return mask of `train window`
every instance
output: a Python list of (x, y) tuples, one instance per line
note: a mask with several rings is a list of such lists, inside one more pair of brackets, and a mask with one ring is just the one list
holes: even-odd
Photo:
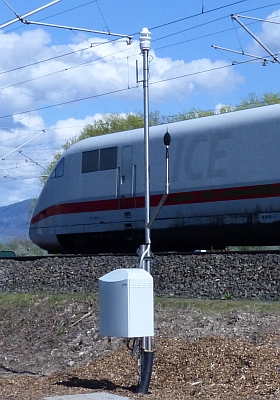
[(82, 173), (94, 172), (97, 171), (115, 169), (117, 166), (117, 147), (113, 147), (111, 148), (107, 148), (99, 150), (95, 150), (84, 152), (82, 154)]
[(101, 149), (100, 152), (100, 170), (104, 170), (115, 169), (117, 166), (117, 147), (113, 147), (111, 148)]
[(83, 152), (82, 155), (82, 173), (86, 173), (91, 172), (98, 171), (99, 161), (99, 150), (94, 150), (92, 151)]
[(55, 178), (62, 177), (64, 174), (64, 158), (62, 158), (58, 163), (55, 168), (52, 172), (50, 176), (50, 178)]

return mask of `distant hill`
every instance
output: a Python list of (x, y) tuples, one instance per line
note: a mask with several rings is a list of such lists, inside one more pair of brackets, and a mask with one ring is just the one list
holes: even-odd
[(29, 239), (29, 235), (28, 233), (30, 217), (31, 217), (32, 205), (35, 199), (30, 199), (19, 202), (6, 206), (0, 207), (0, 243), (7, 243), (13, 240), (20, 239)]

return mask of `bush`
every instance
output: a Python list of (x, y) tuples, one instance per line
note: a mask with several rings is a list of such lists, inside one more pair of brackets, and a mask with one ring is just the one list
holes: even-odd
[(30, 241), (26, 239), (19, 239), (15, 240), (10, 241), (12, 242), (6, 243), (0, 243), (0, 250), (3, 251), (13, 251), (16, 255), (17, 256), (40, 256), (47, 255), (46, 251), (40, 248)]

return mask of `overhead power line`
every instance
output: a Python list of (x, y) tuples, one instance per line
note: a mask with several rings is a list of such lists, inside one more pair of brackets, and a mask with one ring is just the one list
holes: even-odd
[(0, 75), (7, 74), (7, 73), (16, 71), (22, 69), (39, 64), (46, 62), (55, 60), (56, 59), (64, 57), (78, 53), (89, 49), (95, 46), (92, 45), (91, 43), (91, 45), (84, 48), (66, 53), (56, 56), (55, 56), (42, 60), (27, 64), (26, 65), (17, 67), (9, 70), (3, 71), (0, 72)]
[[(53, 17), (56, 16), (67, 13), (68, 12), (78, 9), (93, 3), (97, 2), (99, 0), (93, 0), (91, 1), (78, 6), (62, 11), (48, 16), (44, 18), (37, 20), (39, 21), (43, 21)], [(5, 32), (10, 32), (15, 30), (20, 29), (24, 27), (24, 25), (22, 25), (16, 28), (10, 29), (7, 31)], [(30, 15), (30, 13), (27, 13), (20, 17), (24, 18)], [(15, 22), (19, 22), (18, 18), (17, 20), (16, 18)], [(0, 32), (1, 35), (3, 33), (1, 32)]]
[[(71, 66), (62, 70), (55, 71), (51, 73), (16, 83), (0, 88), (0, 90), (25, 83), (58, 73), (77, 67), (79, 67), (111, 56), (128, 50), (123, 50), (118, 52), (101, 57), (97, 58), (98, 59), (88, 61)], [(66, 56), (81, 52), (82, 51), (87, 50), (93, 47), (113, 42), (111, 41), (104, 43), (95, 45), (91, 44), (85, 48), (63, 54), (46, 59), (15, 68), (5, 71), (0, 72), (0, 75), (4, 74), (24, 68), (60, 58)], [(184, 29), (168, 35), (163, 36), (154, 40), (154, 42), (185, 32), (191, 30), (207, 25), (211, 24), (218, 21), (229, 17), (227, 15), (205, 23), (199, 24), (195, 26)], [(194, 40), (196, 40), (199, 38), (194, 38), (185, 41), (181, 41), (167, 46), (163, 46), (154, 50), (156, 50), (174, 46), (180, 44)], [(212, 33), (198, 37), (201, 38), (208, 37), (217, 33)], [(182, 19), (192, 18), (202, 14), (195, 14)], [(264, 6), (262, 7), (257, 7), (250, 10), (256, 10), (269, 6)], [(233, 29), (232, 28), (217, 32), (218, 33), (229, 31)], [(207, 13), (215, 11), (221, 8), (211, 9)], [(173, 21), (168, 23), (169, 24), (175, 23), (177, 21)], [(228, 5), (221, 7), (222, 8), (228, 7), (230, 5)], [(244, 0), (240, 2), (248, 1), (249, 0)], [(279, 2), (272, 5), (279, 4)], [(231, 5), (237, 3), (231, 3)], [(156, 28), (150, 28), (151, 30)], [(88, 4), (93, 2), (89, 2)]]
[[(83, 98), (60, 103), (53, 105), (46, 106), (13, 114), (8, 115), (0, 117), (1, 118), (5, 118), (9, 116), (17, 115), (49, 108), (85, 100), (92, 98), (103, 96), (110, 94), (118, 93), (129, 89), (133, 89), (137, 87), (133, 87), (118, 90), (106, 93), (90, 96)], [(89, 61), (75, 65), (76, 66), (71, 66), (62, 70), (53, 72), (42, 76), (43, 77), (47, 76), (52, 75), (59, 72), (63, 72), (67, 70), (87, 64), (95, 62), (98, 60), (103, 59), (122, 52), (127, 50), (123, 50), (118, 52)], [(224, 6), (213, 9), (206, 11), (209, 13), (235, 4), (242, 3), (249, 0), (238, 1)], [(156, 50), (165, 48), (184, 43), (190, 41), (199, 39), (195, 38), (176, 43), (171, 45), (164, 46), (154, 49)], [(226, 17), (222, 17), (209, 22), (203, 24), (199, 24), (195, 27), (199, 27), (216, 21)], [(28, 80), (12, 85), (6, 87), (14, 86), (22, 83), (26, 83), (32, 80), (42, 78), (38, 77)], [(205, 35), (198, 37), (201, 38), (216, 34), (217, 33), (213, 33)], [(194, 18), (193, 17), (202, 14), (197, 14), (190, 16), (182, 19)], [(229, 29), (217, 32), (219, 33), (234, 29), (233, 27)], [(180, 77), (176, 77), (172, 78), (168, 78), (167, 80), (174, 79), (180, 79)], [(165, 24), (155, 27), (149, 29), (155, 29), (165, 25)], [(176, 20), (169, 23), (168, 24), (174, 23), (180, 20)], [(203, 73), (206, 71), (201, 71), (193, 74)], [(196, 28), (194, 27), (185, 29), (187, 30)], [(170, 37), (168, 35), (162, 38)], [(258, 9), (261, 7), (257, 7), (254, 9)], [(273, 4), (280, 4), (279, 2)], [(61, 55), (56, 57), (63, 57)], [(76, 52), (82, 51), (81, 49)], [(161, 38), (154, 40), (160, 40)], [(180, 33), (184, 31), (179, 31)], [(70, 54), (75, 53), (71, 52)], [(235, 65), (238, 63), (234, 63)], [(173, 34), (169, 35), (172, 36)]]
[[(74, 103), (87, 100), (101, 97), (119, 93), (134, 89), (138, 89), (138, 85), (127, 88), (118, 89), (116, 90), (89, 96), (83, 98), (75, 99), (64, 102), (57, 103), (52, 105), (45, 106), (11, 114), (0, 116), (0, 119), (6, 118), (17, 115), (48, 109), (60, 106)], [(181, 75), (156, 81), (154, 82), (150, 81), (150, 85), (156, 84), (177, 79), (185, 78), (191, 76), (197, 75), (227, 68), (237, 65), (243, 64), (255, 61), (255, 59), (251, 60), (248, 60), (240, 62), (233, 62), (229, 64), (223, 66), (211, 68), (209, 69)]]
[[(26, 83), (59, 73), (75, 68), (87, 65), (111, 56), (127, 51), (127, 49), (125, 49), (115, 53), (109, 54), (105, 56), (99, 57), (93, 60), (86, 61), (66, 68), (33, 78), (29, 79), (2, 87), (0, 90), (6, 89), (14, 86)], [(0, 72), (0, 75), (3, 74), (45, 62), (57, 59), (65, 56), (74, 54), (101, 45), (110, 43), (116, 41), (115, 40), (95, 45), (91, 44), (85, 48), (70, 52), (43, 60), (15, 68), (5, 71)], [(230, 17), (227, 15), (222, 17), (184, 29), (161, 37), (153, 40), (154, 42), (191, 30), (207, 25), (214, 23), (218, 21)], [(225, 32), (230, 31), (237, 28), (230, 28), (224, 30), (203, 35), (199, 37), (186, 40), (175, 43), (169, 45), (156, 48), (153, 50), (165, 49), (163, 48), (171, 47), (195, 40), (211, 36), (216, 34)], [(259, 7), (255, 7), (249, 11), (254, 11), (263, 8), (280, 4), (280, 2), (270, 5)], [(188, 17), (182, 18), (185, 19), (191, 18), (202, 14), (195, 14)], [(215, 8), (207, 11), (207, 13), (215, 11), (221, 8)], [(237, 3), (230, 3), (232, 4), (221, 7), (224, 8)], [(173, 21), (167, 24), (175, 23), (177, 21)], [(271, 22), (273, 21), (266, 20), (266, 22)], [(240, 2), (248, 1), (249, 0), (244, 0)], [(156, 28), (150, 28), (151, 30)], [(115, 61), (115, 59), (111, 61)]]
[(53, 105), (45, 106), (29, 110), (11, 114), (3, 116), (0, 116), (0, 120), (1, 119), (17, 115), (19, 115), (32, 112), (51, 108), (59, 106), (73, 103), (90, 99), (95, 98), (96, 98), (108, 95), (113, 94), (124, 92), (131, 89), (138, 88), (138, 86), (136, 86), (129, 88), (125, 88), (112, 91), (95, 95), (89, 96), (82, 98), (68, 101), (59, 103)]
[(185, 17), (166, 23), (150, 28), (149, 29), (149, 30), (153, 30), (161, 28), (167, 26), (193, 18), (200, 16), (203, 14), (206, 14), (221, 10), (222, 9), (227, 8), (234, 5), (245, 2), (250, 1), (248, 0), (241, 0), (222, 6), (211, 9), (207, 11), (200, 12), (189, 16)]

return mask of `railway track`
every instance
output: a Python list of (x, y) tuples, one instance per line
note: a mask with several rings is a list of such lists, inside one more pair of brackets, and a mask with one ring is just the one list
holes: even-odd
[[(20, 261), (32, 261), (48, 259), (52, 259), (75, 258), (106, 257), (137, 257), (137, 253), (103, 253), (81, 254), (52, 254), (41, 256), (7, 256), (2, 256), (0, 251), (0, 260), (6, 259)], [(153, 253), (153, 256), (158, 257), (165, 256), (163, 257), (182, 256), (199, 256), (203, 255), (205, 257), (217, 254), (234, 255), (251, 255), (274, 254), (280, 254), (280, 249), (272, 249), (270, 250), (253, 250), (231, 251), (217, 250), (205, 251), (199, 250), (192, 252), (157, 252)]]

